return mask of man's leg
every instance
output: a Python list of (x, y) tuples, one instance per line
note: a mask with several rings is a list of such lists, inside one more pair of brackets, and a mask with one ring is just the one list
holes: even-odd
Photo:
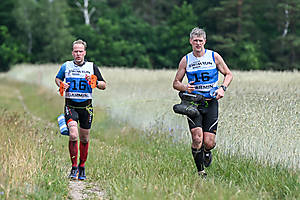
[(90, 129), (86, 129), (80, 128), (80, 161), (79, 165), (80, 167), (84, 167), (85, 163), (87, 159), (89, 143), (89, 133)]
[(88, 129), (80, 128), (80, 157), (79, 170), (79, 174), (78, 179), (82, 180), (86, 179), (85, 172), (85, 163), (87, 159), (88, 154), (89, 140), (89, 133), (90, 129)]
[(203, 149), (201, 148), (202, 146), (203, 137), (203, 133), (202, 128), (198, 127), (191, 129), (192, 139), (192, 153), (198, 172), (198, 174), (205, 177), (206, 175), (205, 170), (204, 172), (203, 159)]
[(204, 166), (207, 167), (211, 164), (212, 160), (212, 156), (211, 151), (215, 146), (216, 145), (215, 138), (216, 140), (216, 135), (218, 123), (218, 101), (215, 99), (211, 100), (210, 100), (208, 104), (207, 113), (204, 119), (203, 119), (204, 141), (203, 140), (204, 146)]
[(78, 148), (78, 133), (77, 122), (72, 120), (68, 123), (68, 126), (70, 135), (69, 136), (69, 151), (72, 164), (72, 167), (71, 172), (69, 177), (72, 178), (76, 178), (77, 174), (77, 166)]
[(212, 161), (212, 156), (211, 151), (215, 146), (216, 144), (215, 139), (216, 135), (213, 133), (208, 132), (204, 132), (204, 141), (203, 139), (204, 147), (204, 166), (206, 167), (210, 166), (210, 165)]

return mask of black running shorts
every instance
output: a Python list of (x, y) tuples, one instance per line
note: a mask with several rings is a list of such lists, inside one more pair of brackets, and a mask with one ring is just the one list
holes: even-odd
[(64, 112), (67, 125), (71, 120), (78, 122), (79, 120), (79, 126), (82, 128), (86, 129), (90, 129), (91, 127), (92, 122), (93, 118), (93, 108), (91, 102), (91, 100), (88, 100), (80, 103), (76, 102), (66, 99), (66, 103)]
[(213, 100), (207, 100), (207, 105), (205, 106), (198, 106), (198, 110), (200, 111), (200, 115), (198, 117), (190, 118), (188, 116), (187, 120), (188, 119), (189, 128), (192, 129), (198, 127), (202, 128), (203, 130), (203, 132), (209, 132), (215, 134), (216, 134), (217, 130), (218, 120), (218, 101), (215, 99), (211, 99)]

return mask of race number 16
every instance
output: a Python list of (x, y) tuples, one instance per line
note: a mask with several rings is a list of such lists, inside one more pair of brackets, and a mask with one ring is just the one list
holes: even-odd
[[(81, 81), (83, 80), (79, 81), (79, 90), (85, 90), (87, 86), (86, 83), (86, 81)], [(76, 88), (76, 81), (74, 80), (72, 81), (73, 85), (73, 89), (72, 87), (73, 90), (78, 90), (78, 88)]]
[(209, 73), (208, 72), (204, 72), (200, 74), (200, 78), (199, 76), (196, 75), (198, 74), (194, 74), (195, 78), (195, 82), (200, 82), (202, 79), (202, 82), (209, 81), (210, 77), (209, 78)]

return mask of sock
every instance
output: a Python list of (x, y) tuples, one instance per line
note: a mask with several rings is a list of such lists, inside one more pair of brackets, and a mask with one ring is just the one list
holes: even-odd
[(76, 141), (69, 141), (69, 151), (72, 164), (72, 167), (77, 167), (77, 163), (78, 151), (78, 142)]
[(204, 170), (203, 159), (203, 150), (201, 147), (200, 149), (192, 148), (192, 154), (197, 168), (198, 172)]
[(84, 167), (84, 165), (87, 159), (88, 152), (89, 142), (86, 143), (80, 142), (80, 148), (79, 146), (80, 150), (80, 162), (79, 166), (82, 167)]

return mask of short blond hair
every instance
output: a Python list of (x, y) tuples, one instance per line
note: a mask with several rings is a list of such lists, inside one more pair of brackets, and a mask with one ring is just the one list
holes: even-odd
[(75, 44), (80, 44), (84, 45), (84, 49), (88, 48), (87, 47), (87, 43), (84, 41), (80, 39), (79, 39), (75, 41), (74, 41), (72, 46), (73, 48)]
[(191, 39), (195, 36), (201, 37), (202, 36), (206, 41), (206, 32), (202, 29), (198, 27), (194, 27), (196, 28), (193, 28), (190, 34), (190, 39)]

